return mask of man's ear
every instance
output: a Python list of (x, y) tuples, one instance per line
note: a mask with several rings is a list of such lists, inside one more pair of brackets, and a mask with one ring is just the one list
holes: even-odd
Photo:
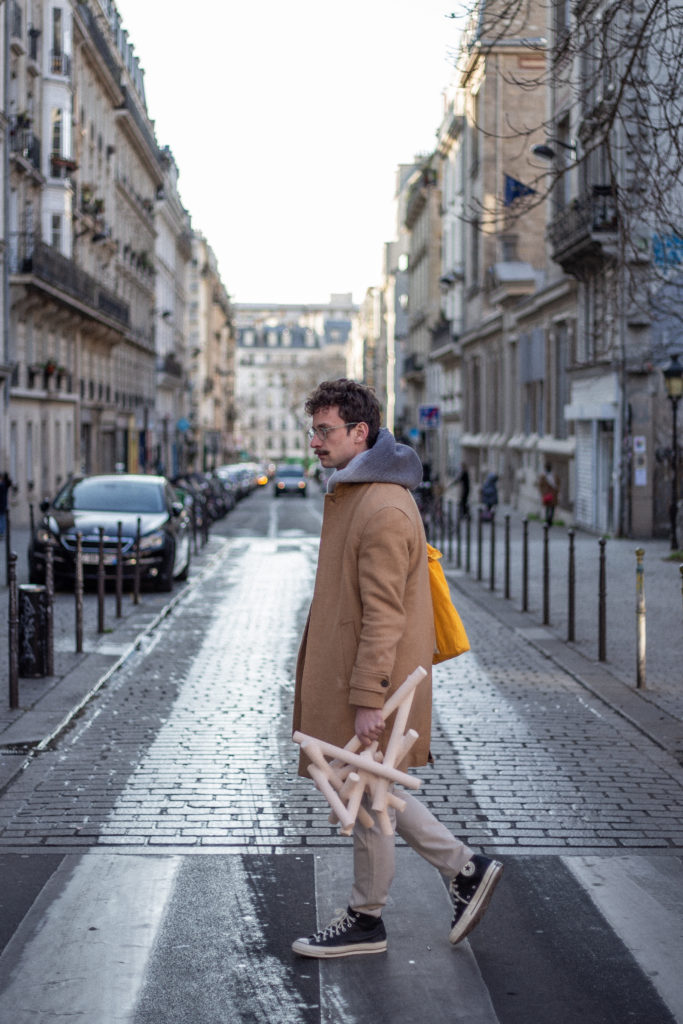
[(356, 436), (362, 441), (367, 443), (367, 441), (369, 434), (369, 427), (367, 423), (360, 421), (354, 429), (358, 432)]

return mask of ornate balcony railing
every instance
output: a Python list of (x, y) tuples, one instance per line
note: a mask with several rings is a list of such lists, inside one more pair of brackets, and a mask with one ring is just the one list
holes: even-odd
[(14, 274), (31, 274), (43, 282), (72, 297), (95, 312), (116, 321), (123, 327), (129, 328), (130, 312), (128, 304), (105, 288), (93, 277), (68, 258), (28, 233), (14, 233), (10, 238), (10, 272)]
[(40, 171), (41, 149), (40, 139), (34, 133), (30, 127), (21, 126), (16, 119), (11, 125), (10, 132), (10, 151), (12, 155), (20, 156), (31, 164)]
[(555, 217), (548, 228), (548, 235), (552, 248), (552, 258), (570, 273), (575, 273), (580, 262), (585, 259), (599, 257), (601, 253), (605, 253), (608, 237), (614, 235), (618, 229), (618, 211), (616, 190), (609, 186), (593, 186), (590, 192), (585, 193), (572, 201), (570, 205)]

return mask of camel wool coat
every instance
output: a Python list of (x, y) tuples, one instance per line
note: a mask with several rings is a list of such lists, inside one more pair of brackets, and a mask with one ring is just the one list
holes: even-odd
[[(423, 666), (429, 674), (416, 689), (408, 725), (420, 734), (402, 767), (426, 764), (429, 757), (431, 721), (431, 670), (434, 647), (434, 630), (424, 529), (415, 501), (406, 486), (388, 482), (344, 482), (340, 472), (338, 484), (326, 495), (318, 566), (313, 598), (297, 661), (293, 728), (342, 747), (354, 734), (356, 706), (379, 708), (417, 666)], [(306, 775), (307, 757), (302, 752), (298, 773)], [(384, 733), (385, 744), (393, 724), (391, 718)], [(399, 448), (389, 431), (382, 431)]]

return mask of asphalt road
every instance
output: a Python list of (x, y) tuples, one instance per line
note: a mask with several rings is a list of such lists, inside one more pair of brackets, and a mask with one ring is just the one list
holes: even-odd
[(422, 796), (446, 825), (476, 848), (495, 853), (506, 863), (503, 881), (481, 926), (456, 950), (448, 945), (449, 903), (441, 878), (401, 845), (397, 877), (386, 914), (389, 948), (385, 955), (319, 963), (299, 959), (289, 951), (292, 939), (321, 925), (348, 899), (350, 843), (328, 823), (326, 806), (312, 785), (295, 777), (297, 750), (290, 737), (293, 665), (313, 583), (323, 502), (320, 495), (275, 499), (263, 490), (240, 504), (213, 532), (226, 540), (220, 556), (51, 748), (36, 755), (0, 798), (0, 1020), (30, 1024), (70, 1018), (99, 1024), (352, 1023), (407, 1024), (430, 1019), (467, 1024), (682, 1024), (683, 873), (682, 772), (678, 763), (478, 605), (463, 596), (460, 610), (470, 634), (472, 652), (435, 670), (433, 767), (423, 770)]

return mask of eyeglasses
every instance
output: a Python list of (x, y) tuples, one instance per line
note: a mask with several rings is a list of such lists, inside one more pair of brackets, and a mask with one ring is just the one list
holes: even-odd
[(322, 441), (326, 440), (328, 434), (332, 431), (343, 427), (350, 428), (359, 424), (361, 421), (356, 422), (346, 423), (330, 426), (319, 426), (314, 428), (310, 428), (307, 432), (307, 436), (311, 441), (315, 437)]

